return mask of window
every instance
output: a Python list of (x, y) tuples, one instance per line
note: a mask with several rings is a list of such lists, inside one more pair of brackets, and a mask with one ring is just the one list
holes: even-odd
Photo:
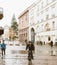
[(53, 8), (55, 8), (56, 3), (51, 6)]
[(24, 35), (25, 37), (25, 34)]
[(43, 30), (43, 23), (42, 25), (42, 32)]
[(50, 39), (50, 35), (48, 38), (48, 41), (50, 41), (51, 37)]
[(27, 17), (25, 17), (25, 20), (27, 20)]
[(37, 13), (37, 16), (39, 16), (39, 13)]
[(55, 16), (55, 14), (52, 14), (52, 18), (56, 17)]
[(27, 34), (26, 32), (26, 36), (27, 38)]
[(47, 21), (49, 19), (49, 15), (47, 13), (46, 18)]
[(43, 14), (43, 11), (41, 11), (41, 14)]
[(27, 15), (26, 13), (25, 20), (27, 20)]
[(36, 22), (39, 23), (39, 20)]
[(55, 21), (53, 21), (52, 23), (52, 27), (54, 30), (55, 26)]
[(52, 0), (52, 2), (56, 1), (57, 0)]
[(41, 4), (43, 9), (43, 2)]
[(48, 5), (48, 0), (46, 0), (46, 4)]
[(23, 24), (23, 21), (22, 22)]
[(37, 11), (39, 11), (39, 6), (37, 6)]
[(41, 23), (42, 22), (45, 20), (41, 19)]
[(46, 8), (46, 13), (49, 9), (50, 8)]

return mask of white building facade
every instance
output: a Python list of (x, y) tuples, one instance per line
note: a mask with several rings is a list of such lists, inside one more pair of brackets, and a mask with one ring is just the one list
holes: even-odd
[(36, 40), (35, 36), (36, 32), (35, 33), (36, 29), (36, 21), (37, 23), (36, 18), (36, 7), (35, 6), (36, 4), (35, 3), (33, 4), (29, 7), (29, 40), (34, 42)]
[(37, 41), (41, 41), (46, 43), (50, 40), (48, 39), (53, 40), (53, 41), (55, 45), (55, 41), (57, 41), (57, 0), (36, 0), (36, 2), (33, 7), (32, 6), (29, 10), (29, 40), (31, 40), (33, 36), (32, 34), (31, 30), (34, 29), (33, 31), (35, 32), (33, 34), (35, 34), (34, 36), (35, 40), (34, 38), (35, 42)]

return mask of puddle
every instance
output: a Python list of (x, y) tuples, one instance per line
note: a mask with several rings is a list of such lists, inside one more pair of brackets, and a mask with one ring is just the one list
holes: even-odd
[(16, 53), (23, 54), (27, 54), (27, 51), (25, 50), (17, 50), (19, 51), (15, 50), (12, 50), (11, 53), (14, 54), (18, 54)]

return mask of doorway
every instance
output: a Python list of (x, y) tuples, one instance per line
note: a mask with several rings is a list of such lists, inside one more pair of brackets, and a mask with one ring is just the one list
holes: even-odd
[(34, 28), (31, 28), (31, 40), (34, 44), (35, 40), (35, 32)]

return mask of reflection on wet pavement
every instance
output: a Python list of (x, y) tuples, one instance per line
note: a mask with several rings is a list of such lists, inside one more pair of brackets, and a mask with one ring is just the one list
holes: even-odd
[(12, 50), (12, 54), (19, 53), (23, 54), (27, 54), (27, 51), (25, 50), (21, 50), (15, 51), (17, 50)]
[[(5, 58), (4, 56), (2, 60), (1, 55), (0, 53), (0, 65), (57, 65), (57, 48), (53, 47), (54, 48), (48, 47), (48, 48), (45, 46), (36, 46), (36, 49), (34, 55), (34, 61), (33, 59), (31, 64), (28, 63), (27, 56), (27, 51), (22, 49), (20, 49), (20, 46), (18, 50), (17, 48), (19, 47), (15, 47), (15, 48), (11, 46), (12, 47), (8, 47), (6, 51), (6, 55)], [(24, 46), (23, 48), (25, 48)]]

